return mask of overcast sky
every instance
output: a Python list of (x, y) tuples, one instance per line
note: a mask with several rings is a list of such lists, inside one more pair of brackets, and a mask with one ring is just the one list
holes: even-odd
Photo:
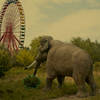
[[(89, 38), (93, 40), (97, 40), (100, 41), (100, 0), (20, 0), (24, 9), (26, 21), (26, 32), (25, 45), (27, 46), (30, 44), (31, 40), (38, 36), (43, 35), (50, 35), (57, 39), (64, 41), (69, 41), (72, 37), (76, 37), (79, 36), (85, 38)], [(1, 7), (3, 3), (6, 0), (0, 0), (0, 7)]]

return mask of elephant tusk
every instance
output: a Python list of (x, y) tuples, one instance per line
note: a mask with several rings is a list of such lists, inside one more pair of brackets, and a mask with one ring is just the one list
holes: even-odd
[(26, 69), (28, 69), (31, 68), (36, 62), (36, 60), (32, 62), (33, 63), (28, 66), (24, 68)]

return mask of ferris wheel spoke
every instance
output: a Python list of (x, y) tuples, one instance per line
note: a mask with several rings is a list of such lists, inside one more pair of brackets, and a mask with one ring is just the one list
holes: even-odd
[[(8, 6), (7, 13), (8, 13), (8, 15), (12, 15), (14, 13), (14, 8), (12, 7), (12, 4)], [(11, 6), (11, 7), (10, 6)], [(13, 9), (12, 8), (13, 8)], [(13, 17), (13, 16), (12, 16)]]
[(22, 45), (20, 41), (17, 39), (15, 35), (14, 36), (15, 40), (21, 45)]
[(12, 55), (13, 52), (12, 43), (13, 35), (12, 34), (8, 34), (8, 49)]
[(8, 36), (8, 50), (11, 46), (11, 38), (12, 37)]
[(14, 38), (13, 37), (13, 42), (15, 46), (15, 48), (18, 52), (18, 47), (16, 42)]
[(9, 16), (7, 15), (5, 16), (8, 16), (5, 21), (7, 22), (11, 21), (12, 22), (14, 21), (11, 19), (13, 19), (10, 14)]
[(0, 39), (0, 43), (2, 40), (5, 36), (5, 35), (4, 33)]
[[(13, 38), (11, 39), (12, 40), (12, 46), (14, 50), (16, 50), (16, 46), (17, 46), (15, 42), (14, 37), (12, 36)], [(16, 46), (15, 46), (16, 45)]]
[[(15, 33), (19, 33), (20, 31), (19, 27), (15, 27), (17, 28), (13, 28), (13, 32)], [(17, 29), (18, 32), (16, 32)]]
[(4, 21), (3, 22), (4, 25), (3, 25), (5, 29), (9, 23), (9, 21), (12, 19), (8, 18), (7, 17), (7, 22), (6, 20)]
[(19, 18), (18, 17), (18, 16), (18, 9), (14, 12), (12, 20), (14, 24)]
[(18, 25), (14, 26), (14, 30), (15, 29), (18, 27), (20, 27), (20, 24), (16, 24)]
[(12, 22), (15, 23), (15, 22), (20, 20), (19, 19), (17, 16), (19, 15), (15, 14), (17, 15), (13, 15)]
[(10, 9), (9, 12), (4, 13), (7, 15), (5, 17), (8, 22), (8, 19), (12, 17), (11, 14), (12, 16), (12, 11)]
[(16, 18), (16, 20), (14, 22), (15, 26), (17, 22), (18, 24), (20, 20), (20, 19), (21, 18)]
[(15, 48), (14, 39), (12, 37), (12, 45), (14, 50), (17, 50)]
[(13, 54), (13, 50), (11, 46), (11, 42), (10, 45), (8, 49), (11, 54), (12, 56)]
[(19, 25), (20, 25), (20, 21), (19, 23), (20, 20), (21, 19), (17, 20), (17, 21), (13, 23), (13, 28), (14, 28)]
[(15, 20), (19, 17), (16, 17), (20, 14), (19, 13), (17, 8), (15, 15), (14, 14), (15, 18), (14, 16)]
[(18, 13), (18, 7), (16, 6), (12, 7), (16, 10), (12, 10), (14, 11), (14, 15), (15, 17)]
[(3, 44), (4, 44), (6, 40), (7, 34), (5, 32), (5, 35), (3, 39)]

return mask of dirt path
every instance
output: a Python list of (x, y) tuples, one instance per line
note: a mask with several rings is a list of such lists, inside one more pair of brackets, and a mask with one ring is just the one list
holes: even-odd
[[(72, 96), (66, 96), (54, 99), (50, 99), (53, 100), (86, 100), (86, 98), (79, 98), (74, 95)], [(88, 99), (88, 98), (87, 97), (87, 99)]]
[(54, 99), (51, 100), (72, 100), (74, 99), (75, 100), (81, 100), (79, 98), (73, 97), (69, 97), (66, 96), (58, 98)]
[(100, 89), (98, 89), (97, 92), (96, 96), (95, 96), (93, 97), (94, 99), (91, 99), (91, 97), (83, 98), (79, 98), (74, 95), (70, 96), (67, 95), (59, 98), (52, 99), (50, 100), (100, 100), (100, 99), (96, 99), (94, 98), (96, 97), (97, 98), (97, 96), (100, 96)]

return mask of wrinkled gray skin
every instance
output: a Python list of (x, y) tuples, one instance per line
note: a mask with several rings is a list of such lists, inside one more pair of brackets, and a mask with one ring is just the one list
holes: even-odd
[(59, 85), (59, 87), (61, 87), (64, 80), (65, 76), (71, 76), (74, 80), (78, 88), (78, 91), (77, 96), (83, 97), (87, 96), (86, 87), (85, 81), (90, 87), (91, 89), (91, 95), (95, 95), (96, 87), (94, 80), (93, 73), (93, 63), (90, 56), (89, 56), (87, 52), (79, 48), (74, 45), (70, 44), (67, 44), (57, 40), (53, 40), (53, 38), (49, 36), (45, 36), (41, 39), (40, 43), (39, 52), (40, 50), (39, 54), (36, 59), (35, 68), (37, 69), (40, 64), (45, 61), (46, 61), (47, 77), (46, 84), (46, 88), (49, 89), (50, 89), (52, 85), (52, 81), (56, 78), (57, 78)]

